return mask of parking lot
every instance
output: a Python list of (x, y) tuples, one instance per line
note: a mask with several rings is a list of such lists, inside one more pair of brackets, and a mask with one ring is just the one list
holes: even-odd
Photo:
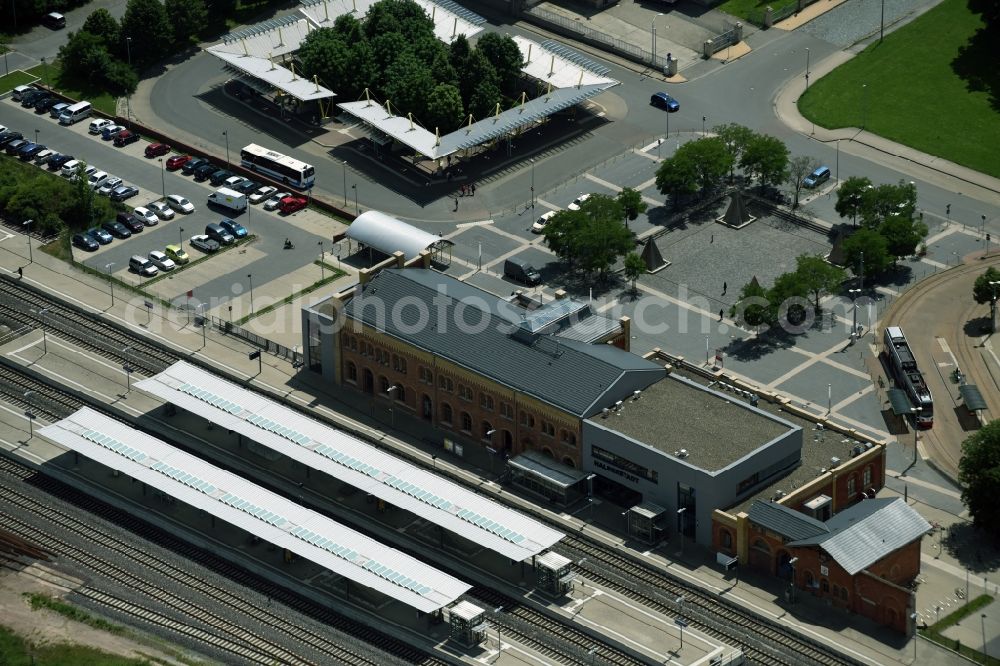
[[(154, 293), (167, 300), (187, 302), (187, 293), (194, 290), (196, 302), (222, 303), (247, 290), (249, 274), (257, 287), (280, 279), (287, 274), (318, 259), (321, 250), (331, 251), (331, 237), (343, 226), (314, 210), (306, 209), (287, 216), (264, 210), (257, 204), (236, 216), (209, 209), (206, 197), (216, 189), (208, 182), (196, 182), (190, 177), (166, 170), (164, 165), (169, 155), (150, 159), (143, 156), (148, 141), (142, 140), (120, 148), (88, 132), (90, 118), (66, 127), (46, 115), (37, 115), (8, 98), (0, 101), (0, 123), (19, 131), (33, 141), (37, 132), (38, 142), (55, 151), (71, 155), (136, 186), (140, 193), (124, 202), (128, 210), (159, 200), (166, 194), (178, 194), (187, 198), (196, 206), (190, 215), (177, 214), (124, 240), (117, 239), (91, 253), (74, 247), (74, 258), (91, 268), (107, 273), (108, 264), (113, 275), (127, 282), (138, 284), (141, 278), (128, 268), (129, 258), (181, 242), (193, 261), (203, 255), (191, 247), (190, 236), (205, 233), (206, 224), (219, 221), (223, 217), (231, 217), (246, 227), (253, 236), (248, 242), (189, 268), (176, 269), (154, 284)], [(293, 243), (294, 249), (283, 249), (286, 237)]]

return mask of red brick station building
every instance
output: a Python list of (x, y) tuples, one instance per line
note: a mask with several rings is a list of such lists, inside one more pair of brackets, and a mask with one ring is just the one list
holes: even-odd
[(679, 537), (715, 550), (722, 565), (737, 565), (794, 582), (796, 596), (815, 595), (832, 606), (908, 633), (916, 598), (908, 586), (920, 571), (920, 542), (931, 526), (902, 500), (875, 498), (885, 479), (885, 445), (800, 412), (785, 397), (746, 387), (717, 368), (709, 370), (657, 351), (642, 357), (629, 352), (629, 318), (613, 321), (568, 297), (541, 305), (519, 294), (500, 297), (432, 269), (432, 249), (388, 252), (396, 241), (389, 232), (381, 242), (385, 260), (361, 271), (359, 284), (302, 308), (305, 367), (322, 375), (344, 401), (449, 453), (503, 468), (503, 478), (548, 504), (574, 505), (596, 495), (624, 506), (629, 537), (652, 544)]

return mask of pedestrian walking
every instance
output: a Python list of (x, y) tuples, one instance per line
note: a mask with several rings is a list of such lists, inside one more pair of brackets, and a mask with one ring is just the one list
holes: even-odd
[(23, 279), (23, 267), (18, 267), (17, 271), (18, 275), (18, 279)]
[(719, 320), (720, 322), (723, 321), (724, 315), (724, 308), (720, 308), (719, 315)]
[(711, 235), (710, 244), (713, 243), (714, 243), (714, 234)]
[(723, 287), (722, 294), (725, 295), (727, 291), (727, 282), (724, 281)]
[(475, 196), (475, 189), (476, 191), (475, 183), (472, 183), (470, 186), (472, 196)]
[(455, 200), (455, 204), (454, 211), (458, 212), (457, 211), (459, 206), (459, 200), (456, 196)]

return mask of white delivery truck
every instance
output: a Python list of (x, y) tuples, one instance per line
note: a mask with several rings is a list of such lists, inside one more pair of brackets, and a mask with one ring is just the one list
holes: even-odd
[(248, 203), (246, 195), (231, 189), (223, 187), (208, 195), (208, 203), (217, 205), (235, 213), (240, 213), (247, 209)]

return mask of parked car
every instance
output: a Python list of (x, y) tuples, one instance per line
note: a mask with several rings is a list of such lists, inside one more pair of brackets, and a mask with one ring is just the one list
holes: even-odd
[(195, 208), (191, 202), (185, 197), (175, 194), (171, 194), (166, 197), (166, 203), (175, 211), (185, 214), (189, 214), (194, 212)]
[(229, 218), (224, 218), (218, 223), (222, 228), (237, 239), (245, 238), (248, 234), (247, 229), (241, 224)]
[(281, 192), (273, 194), (263, 205), (264, 210), (276, 210), (280, 205), (281, 200), (292, 195), (290, 192)]
[(66, 27), (66, 20), (63, 14), (56, 12), (51, 12), (42, 17), (42, 24), (53, 30), (61, 29)]
[(98, 194), (105, 196), (109, 196), (112, 191), (124, 184), (121, 178), (114, 176), (110, 176), (98, 190)]
[(156, 226), (160, 220), (154, 212), (145, 207), (137, 207), (133, 209), (133, 216), (140, 221), (146, 226)]
[(166, 221), (172, 219), (175, 214), (173, 209), (166, 203), (162, 201), (156, 201), (147, 205), (147, 208), (153, 212), (159, 219)]
[(49, 149), (42, 149), (33, 159), (35, 164), (40, 167), (46, 164), (49, 160), (57, 155), (56, 152)]
[(664, 92), (657, 92), (652, 95), (650, 101), (651, 105), (665, 110), (669, 112), (675, 112), (679, 110), (679, 102), (670, 95)]
[(12, 92), (12, 100), (19, 102), (23, 97), (23, 95), (38, 89), (31, 85), (21, 85), (15, 87)]
[(6, 146), (8, 144), (13, 141), (23, 139), (23, 135), (19, 132), (11, 130), (8, 130), (0, 134), (0, 147)]
[(233, 188), (234, 190), (243, 194), (248, 195), (259, 189), (261, 187), (261, 183), (250, 179), (246, 179)]
[(209, 177), (211, 184), (216, 187), (220, 186), (221, 184), (234, 175), (231, 171), (224, 169), (218, 169), (212, 173)]
[(249, 199), (250, 203), (254, 204), (258, 204), (265, 201), (274, 194), (277, 193), (277, 188), (270, 186), (262, 186), (250, 194)]
[(57, 154), (50, 158), (47, 164), (49, 170), (53, 170), (54, 171), (59, 170), (66, 164), (76, 159), (71, 155), (61, 154)]
[(70, 104), (65, 102), (56, 102), (49, 110), (50, 118), (58, 119), (62, 112), (70, 106)]
[(803, 186), (807, 188), (815, 188), (828, 180), (831, 175), (831, 170), (825, 166), (820, 166), (813, 170), (803, 181)]
[(6, 153), (9, 155), (15, 155), (21, 148), (27, 146), (31, 142), (23, 139), (17, 139), (19, 140), (12, 141), (5, 146)]
[(218, 242), (210, 238), (206, 234), (192, 236), (190, 239), (191, 245), (202, 252), (211, 253), (218, 251), (220, 246)]
[(32, 161), (43, 151), (47, 149), (43, 144), (32, 143), (27, 146), (22, 147), (18, 154), (19, 159), (23, 161)]
[(116, 214), (116, 221), (124, 225), (133, 234), (137, 234), (142, 232), (144, 228), (143, 223), (131, 214), (123, 211)]
[(141, 138), (140, 134), (127, 130), (123, 130), (115, 136), (113, 143), (116, 147), (123, 147), (132, 143), (138, 142)]
[(577, 197), (569, 204), (568, 209), (573, 211), (580, 210), (582, 204), (590, 198), (591, 194), (585, 193), (581, 194)]
[(78, 233), (73, 235), (71, 241), (73, 246), (84, 250), (90, 252), (96, 251), (100, 247), (99, 243), (90, 236), (83, 233)]
[(526, 260), (514, 257), (504, 261), (504, 277), (531, 286), (540, 284), (542, 279), (540, 273)]
[(35, 113), (41, 115), (49, 112), (51, 108), (60, 102), (58, 98), (52, 97), (48, 97), (36, 102), (34, 108)]
[(190, 158), (181, 166), (183, 175), (192, 175), (196, 169), (208, 163), (207, 159), (199, 157)]
[(83, 163), (78, 160), (74, 159), (65, 163), (60, 170), (60, 174), (62, 177), (74, 180), (83, 166)]
[(280, 212), (287, 215), (296, 212), (305, 208), (307, 204), (307, 198), (292, 195), (294, 196), (287, 196), (280, 201), (279, 208)]
[(112, 190), (109, 196), (112, 201), (124, 201), (138, 194), (138, 189), (131, 185), (122, 185)]
[(103, 130), (114, 125), (114, 123), (110, 120), (104, 118), (91, 121), (88, 129), (89, 133), (97, 135), (102, 134)]
[(106, 230), (100, 227), (95, 227), (88, 230), (86, 233), (101, 245), (107, 245), (113, 241), (113, 236)]
[(193, 159), (187, 155), (176, 155), (167, 159), (165, 165), (166, 170), (173, 171), (180, 169)]
[(199, 181), (203, 181), (209, 178), (214, 173), (218, 170), (215, 165), (206, 162), (194, 170), (193, 175), (195, 180)]
[(116, 238), (123, 239), (130, 238), (132, 234), (128, 227), (121, 223), (115, 220), (102, 223), (101, 228)]
[(170, 146), (162, 143), (151, 143), (145, 148), (144, 153), (145, 157), (150, 158), (157, 157), (168, 154), (170, 151)]
[(88, 185), (93, 189), (97, 190), (111, 177), (107, 172), (98, 170), (90, 174), (88, 178)]
[(187, 264), (190, 260), (189, 254), (178, 245), (173, 244), (165, 246), (165, 253), (175, 264), (180, 265)]
[(148, 259), (161, 271), (171, 271), (177, 266), (165, 253), (157, 250), (148, 252)]
[(101, 136), (103, 140), (108, 141), (113, 140), (119, 133), (126, 131), (126, 127), (116, 124), (112, 124), (105, 127), (101, 131)]
[(82, 173), (82, 177), (89, 182), (91, 176), (99, 171), (97, 166), (87, 164), (83, 169)]
[(24, 94), (21, 99), (21, 106), (24, 108), (32, 108), (36, 102), (42, 99), (50, 96), (47, 90), (33, 90)]
[(547, 225), (550, 220), (556, 215), (558, 211), (549, 211), (542, 214), (533, 224), (531, 230), (534, 233), (541, 233)]
[(142, 276), (148, 277), (152, 277), (158, 274), (158, 269), (151, 260), (140, 255), (133, 255), (129, 260), (129, 269)]
[(247, 178), (240, 176), (234, 176), (227, 177), (222, 184), (222, 186), (232, 189), (236, 189), (240, 185), (248, 180)]
[(214, 223), (206, 224), (205, 233), (208, 237), (222, 245), (229, 245), (234, 243), (235, 237), (227, 231), (220, 225), (215, 223)]

